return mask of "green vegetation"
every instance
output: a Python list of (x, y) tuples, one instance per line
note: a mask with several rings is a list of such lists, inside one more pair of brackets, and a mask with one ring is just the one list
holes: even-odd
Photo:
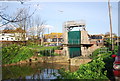
[(49, 55), (54, 56), (58, 55), (59, 54), (55, 54), (54, 51), (55, 49), (59, 49), (60, 48), (56, 46), (46, 47), (41, 46), (37, 45), (32, 45), (24, 46), (13, 44), (6, 47), (3, 47), (2, 50), (2, 64), (7, 64), (16, 63), (20, 61), (25, 60), (31, 57), (37, 53), (40, 53), (40, 55), (38, 55), (39, 57), (44, 56), (51, 56)]
[(35, 45), (27, 45), (29, 46), (25, 46), (33, 50), (34, 51), (38, 52), (41, 51), (48, 50), (52, 50), (59, 49), (59, 46), (47, 46), (43, 47), (45, 46)]
[(38, 57), (47, 56), (58, 56), (59, 54), (54, 53), (54, 50), (61, 48), (58, 46), (45, 46), (45, 47), (37, 45), (30, 45), (26, 47), (30, 48), (32, 51), (39, 53)]
[(45, 47), (37, 46), (33, 46), (35, 47), (32, 46), (28, 48), (32, 48), (30, 49), (35, 50), (38, 52), (40, 51), (47, 50), (58, 49), (60, 47), (54, 46)]
[[(57, 79), (93, 79), (91, 80), (95, 79), (93, 80), (98, 79), (96, 80), (101, 79), (108, 79), (112, 77), (113, 75), (112, 70), (114, 58), (111, 57), (112, 53), (111, 51), (105, 52), (106, 53), (102, 53), (98, 52), (100, 51), (100, 49), (96, 49), (98, 50), (94, 51), (92, 56), (91, 57), (93, 60), (90, 62), (89, 63), (80, 65), (79, 69), (75, 72), (66, 71), (62, 69), (58, 72), (62, 75), (57, 77), (59, 78)], [(118, 47), (115, 47), (114, 54), (116, 54)]]
[(92, 53), (92, 56), (88, 56), (93, 59), (94, 58), (99, 54), (100, 48), (96, 50)]
[(33, 56), (33, 51), (31, 50), (27, 47), (24, 46), (20, 47), (22, 46), (18, 46), (14, 44), (12, 45), (7, 47), (3, 47), (2, 50), (2, 64), (9, 64), (18, 62), (29, 58), (32, 56)]
[(60, 70), (59, 73), (60, 71), (61, 77), (59, 78), (70, 79), (109, 79), (105, 76), (107, 75), (107, 71), (102, 69), (105, 69), (104, 65), (105, 67), (105, 64), (102, 57), (100, 57), (98, 58), (93, 60), (89, 63), (81, 65), (80, 66), (79, 70), (78, 70), (75, 72), (65, 71), (64, 73), (64, 70)]
[(39, 45), (27, 45), (27, 47), (32, 48), (40, 48), (44, 46)]
[(61, 56), (58, 54), (53, 52), (53, 53), (48, 52), (47, 54), (44, 50), (43, 52), (41, 52), (38, 56), (38, 57), (47, 56)]
[(59, 49), (59, 47), (54, 47), (56, 46), (52, 47), (42, 47), (39, 52), (40, 54), (41, 55), (37, 55), (41, 57), (42, 56), (58, 56), (59, 54), (54, 53), (54, 50)]

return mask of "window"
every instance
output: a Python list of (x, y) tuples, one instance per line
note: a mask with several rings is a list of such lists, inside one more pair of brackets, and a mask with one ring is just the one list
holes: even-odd
[(2, 36), (6, 35), (4, 34), (3, 32)]
[(58, 40), (55, 38), (54, 41), (55, 42)]
[(62, 36), (63, 35), (59, 36), (62, 37)]
[(7, 41), (8, 39), (10, 37), (7, 37)]

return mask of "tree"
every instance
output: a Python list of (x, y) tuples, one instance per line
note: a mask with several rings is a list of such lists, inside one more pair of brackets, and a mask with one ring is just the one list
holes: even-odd
[(37, 16), (35, 19), (35, 22), (37, 30), (37, 34), (38, 40), (42, 34), (43, 34), (45, 29), (44, 24), (45, 26), (46, 21), (41, 19), (41, 18)]
[[(13, 23), (20, 22), (27, 19), (28, 18), (29, 18), (35, 13), (36, 9), (31, 13), (33, 14), (31, 14), (26, 17), (19, 18), (21, 14), (22, 14), (27, 10), (24, 8), (17, 11), (18, 14), (17, 14), (13, 16), (9, 16), (9, 15), (4, 13), (5, 9), (7, 9), (8, 6), (4, 6), (6, 7), (0, 7), (0, 16), (2, 24), (1, 26), (0, 24), (0, 28), (1, 27), (10, 23)], [(24, 0), (16, 0), (19, 1), (21, 2), (22, 5)], [(20, 12), (18, 12), (18, 11), (19, 11)]]
[[(2, 20), (1, 22), (5, 22), (1, 25), (0, 26), (1, 27), (10, 23), (14, 24), (19, 27), (23, 29), (25, 31), (29, 29), (27, 28), (34, 29), (29, 32), (34, 33), (33, 35), (34, 37), (36, 31), (37, 33), (38, 38), (36, 39), (38, 39), (43, 35), (44, 31), (44, 29), (45, 29), (43, 25), (45, 24), (45, 21), (38, 17), (34, 18), (31, 18), (31, 17), (35, 12), (37, 9), (35, 9), (30, 15), (29, 12), (30, 7), (28, 8), (21, 8), (16, 11), (16, 14), (12, 15), (14, 16), (10, 16), (8, 15), (3, 13), (4, 11), (7, 7), (3, 8), (2, 8), (0, 7), (2, 9), (3, 9), (3, 12), (0, 11), (0, 16)], [(22, 4), (20, 5), (25, 5), (24, 2), (26, 0), (16, 0), (18, 1)], [(23, 38), (25, 42), (25, 33), (23, 33)], [(37, 6), (39, 6), (38, 4)], [(34, 28), (35, 27), (37, 28)]]
[[(18, 25), (19, 28), (23, 29), (24, 31), (26, 31), (27, 28), (28, 26), (27, 24), (28, 23), (28, 19), (30, 18), (28, 17), (29, 16), (29, 11), (26, 9), (25, 8), (22, 8), (17, 11), (17, 13), (16, 13), (18, 16), (17, 18), (18, 20), (24, 19), (24, 20), (15, 23)], [(26, 42), (25, 42), (26, 41), (26, 38), (27, 36), (26, 36), (26, 32), (22, 32), (22, 39), (23, 40), (25, 45), (26, 45)], [(19, 12), (23, 11), (22, 13)], [(23, 10), (24, 10), (24, 11)], [(19, 14), (19, 15), (18, 15)], [(24, 18), (25, 18), (25, 19)]]
[[(40, 41), (39, 43), (40, 39), (42, 40), (44, 32), (45, 32), (45, 23), (46, 21), (41, 19), (41, 17), (37, 16), (38, 17), (33, 18), (29, 21), (31, 21), (31, 28), (29, 28), (29, 35), (32, 35), (32, 38), (35, 39), (37, 39), (39, 45)], [(42, 46), (42, 42), (41, 40), (41, 44)], [(36, 38), (35, 37), (36, 35)]]

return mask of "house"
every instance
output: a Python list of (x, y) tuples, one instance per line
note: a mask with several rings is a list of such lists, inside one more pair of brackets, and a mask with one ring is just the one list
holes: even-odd
[(44, 34), (44, 39), (43, 37), (44, 43), (45, 44), (46, 44), (49, 45), (47, 44), (52, 45), (61, 45), (63, 42), (63, 34), (61, 33), (52, 33), (48, 34)]
[(104, 43), (103, 38), (104, 40), (104, 35), (102, 34), (99, 34), (95, 35), (89, 35), (90, 41), (90, 43), (98, 45), (103, 45), (103, 41)]
[(28, 40), (28, 38), (25, 31), (21, 28), (16, 28), (15, 30), (11, 29), (6, 29), (8, 30), (4, 29), (6, 30), (2, 30), (2, 32), (0, 32), (0, 41), (24, 41)]

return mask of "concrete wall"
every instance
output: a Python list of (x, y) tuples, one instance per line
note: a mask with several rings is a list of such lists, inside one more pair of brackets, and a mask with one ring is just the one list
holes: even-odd
[(89, 48), (88, 49), (91, 54), (93, 53), (91, 52), (93, 52), (97, 49), (102, 47), (103, 46), (98, 46), (95, 44), (93, 45)]
[[(81, 31), (81, 44), (90, 44), (90, 43), (88, 36), (88, 32), (86, 31)], [(89, 49), (85, 47), (81, 47), (81, 52), (82, 56), (85, 56), (83, 57), (88, 56), (90, 55), (90, 50)]]
[(93, 59), (79, 59), (73, 58), (71, 59), (70, 60), (70, 65), (79, 66), (82, 64), (85, 64), (91, 61)]
[(90, 43), (88, 36), (88, 32), (86, 31), (81, 31), (81, 44), (90, 44)]
[[(70, 58), (63, 56), (59, 56), (49, 57), (51, 56), (47, 57), (34, 57), (36, 56), (32, 57), (29, 59), (28, 59), (25, 61), (21, 61), (20, 63), (30, 62), (30, 59), (33, 60), (31, 62), (38, 62), (51, 63), (69, 63), (70, 65), (79, 66), (82, 64), (85, 64), (91, 61), (93, 59), (89, 59), (83, 58), (84, 59), (80, 58), (82, 59), (76, 58)], [(35, 60), (36, 59), (38, 60)]]
[(63, 52), (62, 50), (63, 55), (69, 58), (69, 51), (68, 47), (63, 47)]
[(85, 47), (81, 47), (81, 52), (82, 56), (84, 56), (85, 57), (90, 55), (90, 54), (89, 50)]
[(44, 57), (32, 57), (27, 61), (29, 61), (29, 63), (31, 58), (31, 62), (36, 62), (36, 61), (39, 62), (54, 63), (57, 63), (55, 62), (60, 63), (64, 63), (69, 62), (69, 58), (65, 56), (55, 56), (53, 57), (48, 56)]
[(62, 43), (67, 44), (68, 44), (68, 32), (64, 32), (63, 35), (64, 42)]

